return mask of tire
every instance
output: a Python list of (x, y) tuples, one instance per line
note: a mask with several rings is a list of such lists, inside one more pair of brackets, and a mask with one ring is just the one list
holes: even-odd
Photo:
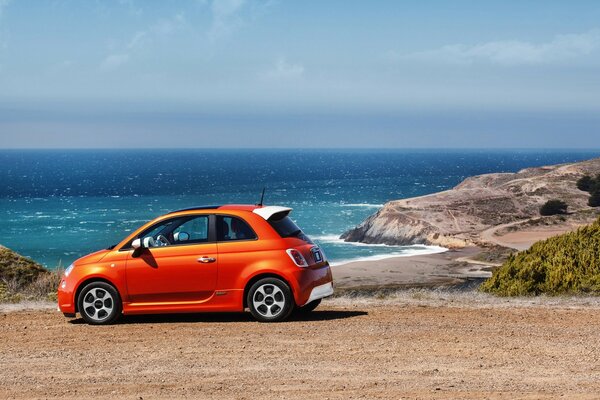
[(279, 322), (288, 318), (292, 312), (295, 306), (293, 297), (289, 286), (283, 281), (277, 278), (264, 278), (253, 284), (247, 294), (247, 304), (253, 317), (260, 322)]
[(307, 314), (313, 311), (318, 307), (321, 302), (321, 299), (317, 299), (301, 307), (296, 308), (295, 312), (298, 314)]
[(105, 325), (113, 323), (120, 317), (122, 309), (122, 305), (120, 297), (116, 289), (111, 285), (105, 282), (92, 282), (83, 287), (79, 295), (77, 302), (80, 315), (88, 324), (95, 325)]

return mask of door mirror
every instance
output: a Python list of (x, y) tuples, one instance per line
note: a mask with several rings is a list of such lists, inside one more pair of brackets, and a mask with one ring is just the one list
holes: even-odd
[(153, 237), (149, 236), (142, 239), (138, 238), (134, 240), (131, 244), (131, 246), (135, 249), (142, 249), (146, 248), (155, 247), (156, 245), (154, 240)]
[(186, 232), (177, 232), (172, 236), (174, 236), (174, 240), (177, 242), (182, 242), (187, 241), (190, 239), (190, 235)]
[(134, 250), (132, 254), (132, 257), (138, 257), (143, 253), (145, 249), (147, 249), (156, 245), (154, 240), (153, 237), (149, 236), (150, 237), (141, 238), (143, 239), (138, 238), (132, 241), (131, 245)]

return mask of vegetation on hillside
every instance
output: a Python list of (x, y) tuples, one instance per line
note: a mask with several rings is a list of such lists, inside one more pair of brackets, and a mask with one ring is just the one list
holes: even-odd
[(22, 256), (7, 248), (0, 246), (0, 302), (16, 302), (22, 300), (54, 300), (62, 271), (50, 271), (39, 264), (28, 258)]
[(576, 231), (553, 237), (536, 243), (529, 249), (510, 256), (506, 262), (494, 272), (492, 277), (481, 285), (480, 290), (502, 296), (514, 296), (548, 294), (552, 295), (565, 294), (588, 293), (600, 294), (600, 218), (593, 224), (580, 228)]
[(581, 190), (590, 193), (590, 197), (588, 201), (588, 205), (592, 207), (600, 207), (600, 174), (598, 174), (594, 179), (588, 175), (584, 176), (577, 181), (577, 187)]
[(540, 214), (543, 216), (548, 216), (562, 214), (566, 214), (568, 206), (564, 201), (555, 199), (553, 200), (548, 200), (540, 209)]

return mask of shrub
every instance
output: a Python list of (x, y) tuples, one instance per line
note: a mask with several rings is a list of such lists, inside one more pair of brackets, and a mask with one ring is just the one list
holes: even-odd
[(595, 180), (590, 177), (589, 175), (585, 175), (577, 181), (577, 188), (583, 191), (590, 192), (595, 185)]
[(580, 228), (576, 231), (553, 237), (536, 243), (529, 249), (510, 256), (508, 260), (493, 273), (492, 277), (487, 280), (480, 286), (480, 290), (502, 296), (537, 295), (541, 294), (590, 293), (600, 294), (600, 218), (593, 224)]
[(56, 294), (63, 270), (60, 268), (50, 271), (39, 264), (28, 258), (21, 256), (9, 249), (0, 246), (0, 302), (17, 302), (21, 300), (56, 300)]
[(7, 248), (0, 246), (0, 280), (9, 281), (15, 280), (18, 285), (23, 286), (35, 280), (38, 276), (48, 272), (48, 270), (39, 264), (28, 258), (20, 255)]
[(588, 205), (592, 207), (599, 207), (600, 205), (600, 188), (597, 188), (597, 189), (593, 191), (588, 201)]
[(550, 200), (545, 203), (540, 209), (540, 214), (543, 216), (548, 216), (560, 214), (566, 214), (568, 206), (564, 201), (553, 199), (555, 200)]

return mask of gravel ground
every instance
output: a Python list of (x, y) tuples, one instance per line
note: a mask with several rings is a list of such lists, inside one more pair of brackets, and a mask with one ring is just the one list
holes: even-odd
[(68, 320), (56, 311), (42, 304), (0, 309), (0, 398), (186, 398), (260, 398), (313, 399), (391, 398), (482, 399), (598, 398), (600, 391), (600, 302), (594, 298), (549, 298), (506, 300), (472, 293), (462, 294), (427, 291), (405, 291), (383, 299), (365, 298), (338, 298), (327, 301), (310, 316), (278, 324), (262, 324), (252, 321), (248, 314), (218, 314), (130, 317), (113, 326), (99, 327), (84, 325), (80, 319)]

